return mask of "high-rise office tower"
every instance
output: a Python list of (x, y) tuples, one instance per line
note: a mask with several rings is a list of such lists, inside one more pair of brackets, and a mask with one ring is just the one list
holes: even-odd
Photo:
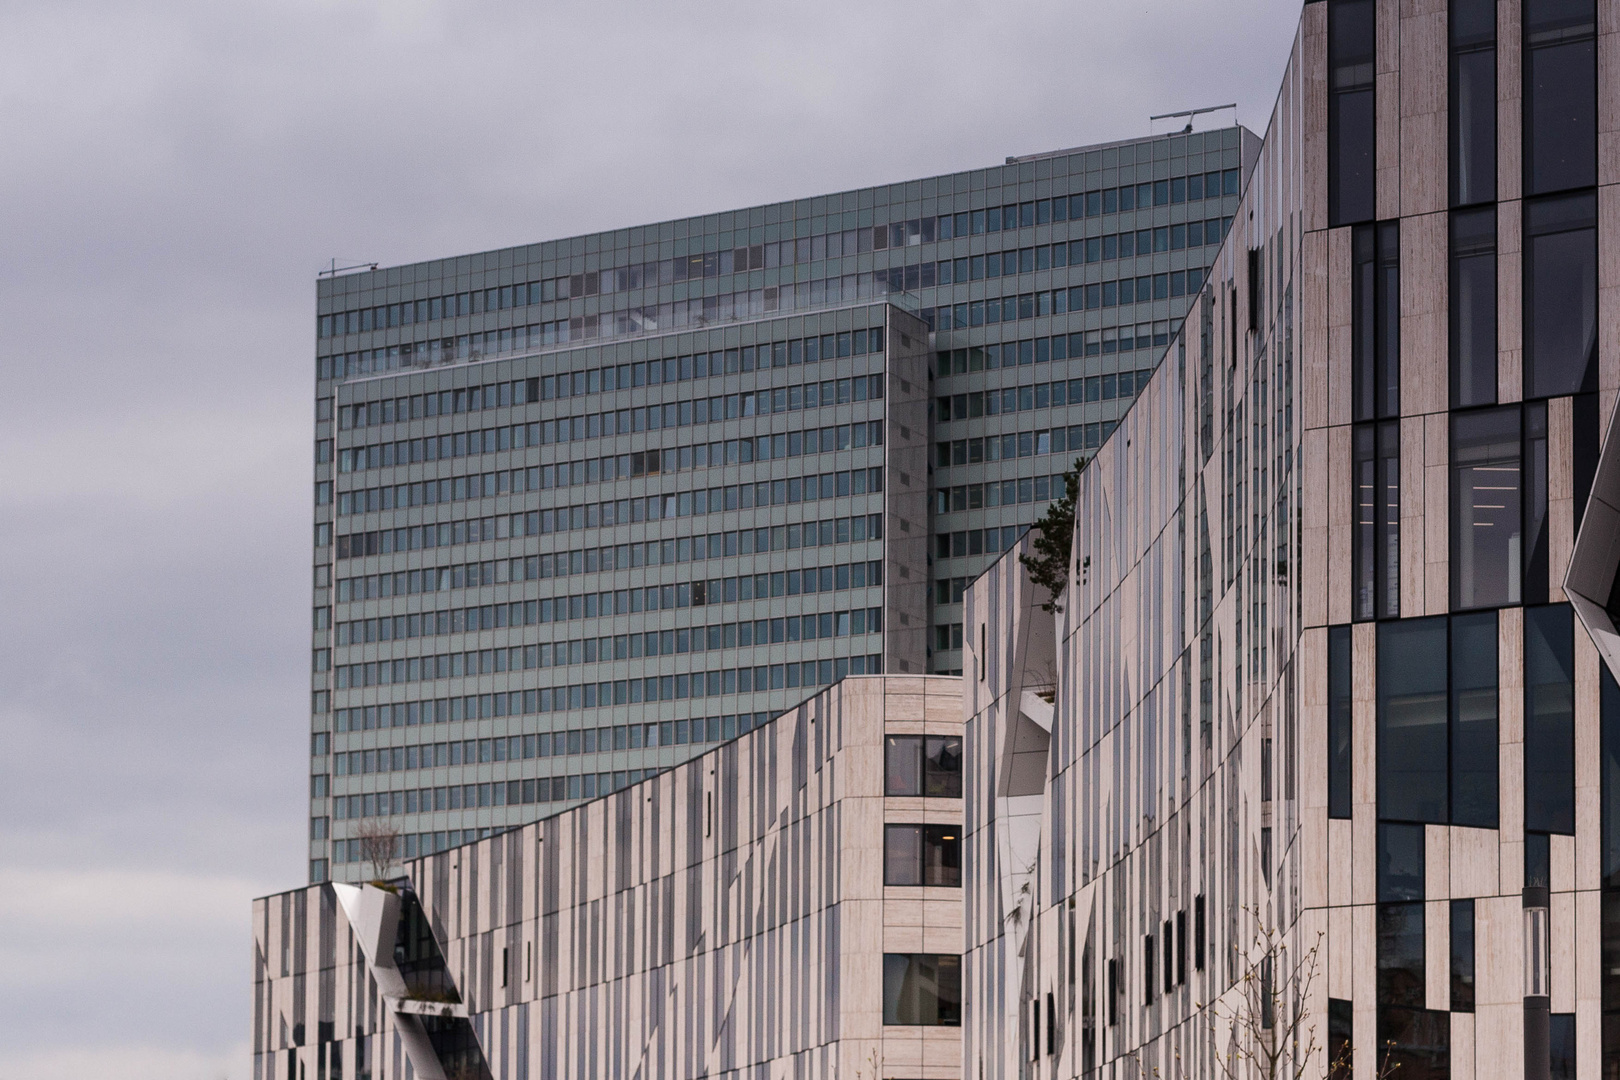
[(962, 588), (1057, 496), (1072, 460), (1095, 451), (1153, 369), (1228, 226), (1257, 140), (1238, 126), (1012, 159), (999, 167), (395, 268), (323, 277), (318, 283), (310, 876), (355, 877), (368, 837), (414, 857), (612, 790), (750, 728), (844, 674), (960, 671)]

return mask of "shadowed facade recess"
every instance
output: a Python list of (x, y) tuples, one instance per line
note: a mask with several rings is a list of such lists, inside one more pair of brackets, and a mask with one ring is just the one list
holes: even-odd
[(1158, 359), (1227, 229), (1257, 140), (1237, 126), (1037, 155), (996, 167), (381, 270), (320, 278), (317, 284), (310, 830), (310, 880), (357, 878), (361, 831), (392, 830), (411, 857), (477, 838), (637, 781), (754, 726), (846, 674), (952, 672), (961, 668), (961, 590), (1061, 492), (1061, 473), (1105, 439)]

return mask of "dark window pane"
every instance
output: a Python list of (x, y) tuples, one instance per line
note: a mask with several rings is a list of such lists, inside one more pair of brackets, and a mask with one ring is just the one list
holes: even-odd
[(1596, 184), (1596, 88), (1595, 3), (1591, 0), (1524, 0), (1524, 134), (1525, 195), (1534, 195)]
[(1527, 831), (1573, 834), (1574, 821), (1573, 627), (1571, 609), (1563, 604), (1524, 609), (1525, 696), (1525, 827)]
[(1451, 0), (1448, 24), (1451, 50), (1449, 95), (1450, 99), (1451, 205), (1466, 205), (1495, 199), (1496, 145), (1496, 0)]
[(1547, 409), (1545, 401), (1525, 405), (1523, 479), (1524, 505), (1524, 545), (1522, 602), (1526, 604), (1546, 603), (1548, 599), (1548, 545), (1548, 474)]
[(1423, 900), (1425, 893), (1425, 834), (1423, 825), (1380, 823), (1378, 827), (1377, 897), (1380, 903)]
[(1452, 213), (1450, 223), (1450, 307), (1451, 401), (1453, 407), (1493, 404), (1496, 400), (1497, 338), (1496, 209), (1490, 207)]
[(1475, 955), (1474, 900), (1452, 900), (1450, 907), (1450, 984), (1451, 1010), (1455, 1012), (1473, 1012), (1475, 1002)]
[(921, 736), (888, 736), (886, 740), (885, 757), (885, 794), (889, 796), (921, 795), (923, 790), (922, 748), (923, 740)]
[(1520, 466), (1520, 409), (1516, 407), (1453, 415), (1451, 549), (1452, 605), (1455, 610), (1519, 603), (1521, 559)]
[(1377, 705), (1378, 817), (1398, 821), (1445, 823), (1447, 812), (1447, 631), (1444, 617), (1381, 623), (1378, 628)]
[(1346, 819), (1352, 817), (1352, 631), (1347, 625), (1328, 628), (1328, 796), (1330, 817)]
[[(1602, 877), (1604, 889), (1620, 889), (1620, 689), (1605, 664), (1600, 670), (1600, 751), (1602, 850)], [(1620, 996), (1616, 996), (1611, 1007), (1620, 1008)], [(1620, 968), (1615, 976), (1620, 979)], [(1620, 949), (1620, 939), (1615, 946)], [(1605, 971), (1609, 970), (1606, 960)]]
[(1498, 631), (1495, 611), (1453, 617), (1451, 629), (1451, 824), (1490, 828), (1498, 826)]
[(1352, 278), (1351, 289), (1353, 418), (1358, 421), (1377, 417), (1376, 369), (1374, 349), (1377, 338), (1376, 323), (1376, 292), (1375, 230), (1372, 225), (1357, 226), (1352, 232)]
[(1328, 1080), (1351, 1080), (1353, 1074), (1352, 1065), (1353, 1043), (1353, 1002), (1343, 999), (1328, 999)]
[(926, 740), (926, 751), (924, 785), (923, 794), (928, 796), (958, 798), (962, 797), (962, 749), (960, 737), (930, 736)]
[(884, 835), (884, 885), (913, 886), (922, 884), (922, 825), (886, 825)]
[(1549, 1041), (1550, 1065), (1549, 1080), (1576, 1080), (1576, 1015), (1571, 1013), (1555, 1013), (1550, 1016)]
[(884, 954), (884, 1025), (960, 1026), (961, 1021), (960, 998), (960, 958), (954, 955), (934, 954)]
[(1596, 322), (1597, 308), (1596, 198), (1590, 192), (1525, 202), (1526, 247), (1524, 265), (1524, 394), (1528, 400), (1596, 390)]
[(1375, 145), (1374, 69), (1375, 65), (1374, 3), (1370, 0), (1330, 0), (1328, 44), (1329, 62), (1329, 223), (1336, 226), (1371, 219), (1374, 213)]
[(1416, 1008), (1382, 1007), (1378, 1011), (1378, 1046), (1382, 1049), (1378, 1068), (1389, 1071), (1383, 1075), (1397, 1075), (1403, 1080), (1450, 1080), (1450, 1016), (1446, 1013)]
[(1352, 559), (1354, 582), (1354, 616), (1359, 620), (1394, 617), (1399, 615), (1400, 573), (1399, 548), (1400, 498), (1400, 432), (1398, 423), (1390, 422), (1379, 425), (1363, 425), (1354, 430), (1354, 522)]
[(922, 884), (928, 886), (961, 887), (961, 862), (960, 827), (952, 825), (930, 825), (923, 828), (922, 865)]
[(1426, 995), (1424, 953), (1424, 905), (1420, 902), (1409, 903), (1379, 904), (1377, 910), (1377, 955), (1378, 1003), (1380, 1007), (1393, 1005), (1422, 1008)]
[[(1620, 892), (1610, 891), (1607, 879), (1602, 898), (1601, 947), (1601, 964), (1602, 976), (1601, 999), (1606, 1019), (1620, 1009)], [(1620, 1035), (1620, 1031), (1606, 1026), (1604, 1032), (1606, 1061), (1612, 1045), (1608, 1042), (1612, 1037)], [(1605, 1078), (1611, 1074), (1605, 1069)]]

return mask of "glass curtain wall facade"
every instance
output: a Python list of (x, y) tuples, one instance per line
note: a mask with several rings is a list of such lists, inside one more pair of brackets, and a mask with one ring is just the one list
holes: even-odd
[(402, 856), (437, 850), (622, 786), (742, 731), (844, 674), (960, 670), (963, 587), (1062, 492), (1062, 472), (1099, 447), (1149, 376), (1227, 230), (1257, 140), (1236, 126), (1040, 155), (1000, 167), (451, 259), (321, 278), (317, 298), (310, 851), (312, 879), (355, 876), (365, 835), (397, 833)]

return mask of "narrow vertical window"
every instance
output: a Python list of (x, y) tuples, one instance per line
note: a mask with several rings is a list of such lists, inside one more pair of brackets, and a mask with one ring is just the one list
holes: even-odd
[(1382, 623), (1378, 628), (1377, 667), (1377, 739), (1378, 815), (1381, 820), (1445, 823), (1448, 811), (1447, 625), (1444, 616)]
[(1548, 599), (1549, 559), (1548, 517), (1549, 495), (1547, 410), (1546, 402), (1534, 402), (1524, 406), (1523, 485), (1523, 582), (1521, 602), (1528, 604), (1546, 603)]
[(1393, 221), (1356, 227), (1352, 236), (1352, 359), (1354, 394), (1354, 420), (1372, 420), (1400, 415), (1399, 223)]
[(1328, 629), (1328, 801), (1330, 818), (1349, 819), (1352, 815), (1352, 634), (1349, 626), (1335, 626)]
[(1495, 607), (1520, 602), (1521, 544), (1520, 409), (1513, 407), (1455, 414), (1452, 420), (1452, 499), (1450, 561), (1453, 609)]
[(1592, 0), (1523, 0), (1524, 81), (1523, 94), (1523, 147), (1526, 196), (1590, 186), (1596, 184), (1597, 122), (1596, 3)]
[(1451, 1012), (1473, 1012), (1475, 1004), (1475, 922), (1474, 901), (1470, 899), (1452, 900), (1450, 907), (1450, 985)]
[(1374, 425), (1360, 425), (1354, 430), (1354, 530), (1352, 534), (1354, 613), (1357, 621), (1399, 616), (1400, 574), (1399, 536), (1400, 514), (1400, 424), (1392, 421)]
[[(1602, 859), (1601, 863), (1602, 885), (1605, 890), (1620, 890), (1620, 687), (1604, 663), (1600, 671), (1600, 806)], [(1620, 1009), (1620, 999), (1612, 1006)]]
[(1596, 391), (1597, 253), (1595, 195), (1591, 191), (1525, 201), (1524, 304), (1524, 397), (1533, 399)]
[(1525, 827), (1527, 831), (1568, 834), (1574, 833), (1573, 623), (1570, 606), (1562, 604), (1524, 609), (1525, 705), (1524, 709), (1525, 805)]
[(1450, 335), (1451, 403), (1454, 408), (1493, 404), (1497, 396), (1497, 291), (1496, 212), (1494, 206), (1452, 212), (1450, 219)]
[(1455, 207), (1494, 201), (1496, 186), (1496, 0), (1451, 0), (1448, 24), (1450, 41), (1449, 122), (1450, 164), (1450, 202)]
[(1328, 1080), (1351, 1080), (1353, 1073), (1353, 1002), (1348, 999), (1328, 999)]
[(1455, 616), (1451, 619), (1450, 662), (1450, 752), (1451, 824), (1496, 829), (1499, 822), (1498, 791), (1498, 631), (1496, 611), (1489, 611)]
[(1375, 115), (1374, 98), (1376, 47), (1374, 0), (1330, 0), (1328, 14), (1329, 92), (1329, 224), (1336, 226), (1371, 220), (1375, 212)]

